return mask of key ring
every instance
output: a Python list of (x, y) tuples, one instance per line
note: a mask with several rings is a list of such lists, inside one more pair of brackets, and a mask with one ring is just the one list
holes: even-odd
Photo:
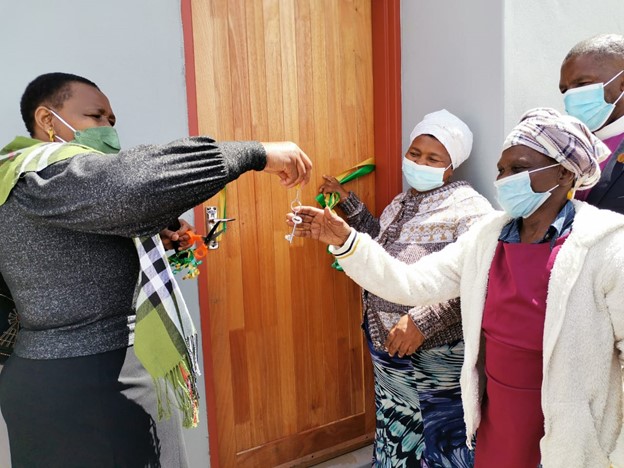
[(297, 214), (299, 211), (302, 205), (302, 203), (300, 199), (300, 189), (301, 188), (297, 187), (296, 195), (294, 200), (292, 200), (290, 206), (293, 213)]
[(300, 189), (301, 188), (297, 187), (296, 195), (294, 200), (292, 200), (290, 205), (291, 209), (294, 214), (292, 218), (293, 226), (292, 233), (285, 235), (285, 239), (291, 244), (295, 236), (295, 232), (298, 224), (302, 224), (302, 218), (298, 214), (302, 206), (302, 203), (300, 199)]
[(302, 206), (302, 202), (300, 200), (296, 199), (291, 202), (291, 209), (293, 212), (294, 213), (298, 213)]

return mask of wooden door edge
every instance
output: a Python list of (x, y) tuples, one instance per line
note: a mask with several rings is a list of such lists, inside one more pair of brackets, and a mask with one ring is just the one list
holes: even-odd
[[(198, 288), (200, 315), (200, 327), (202, 336), (203, 368), (205, 391), (206, 413), (207, 421), (210, 468), (219, 468), (218, 434), (215, 391), (213, 384), (214, 373), (212, 356), (211, 333), (209, 315), (209, 300), (208, 293), (205, 288)], [(199, 136), (199, 127), (197, 103), (194, 39), (192, 16), (192, 0), (180, 0), (183, 36), (185, 75), (189, 136)], [(198, 205), (194, 210), (196, 232), (204, 235), (204, 214), (203, 205)], [(204, 261), (199, 267), (200, 272), (205, 278), (207, 275), (207, 267)], [(205, 319), (201, 319), (202, 315)]]
[(192, 20), (192, 0), (181, 0), (181, 14), (183, 33), (184, 59), (186, 87), (187, 107), (189, 136), (197, 136), (199, 133), (196, 86), (193, 27)]
[(402, 189), (401, 155), (402, 151), (402, 113), (401, 90), (401, 40), (400, 17), (400, 0), (388, 0), (380, 1), (372, 0), (372, 40), (373, 62), (374, 137), (376, 165), (375, 176), (375, 206), (378, 215)]
[[(374, 438), (374, 432), (373, 432), (342, 443), (307, 455), (298, 459), (279, 465), (274, 468), (284, 468), (309, 467), (323, 462), (358, 449), (365, 446), (373, 444)], [(371, 450), (371, 460), (372, 458), (372, 448)]]

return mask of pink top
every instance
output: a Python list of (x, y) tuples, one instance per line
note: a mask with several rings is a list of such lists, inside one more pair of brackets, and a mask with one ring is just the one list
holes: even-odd
[[(618, 156), (614, 154), (616, 150), (624, 140), (624, 133), (605, 139), (603, 141), (608, 147), (611, 152), (610, 156), (600, 163), (600, 168), (602, 171), (611, 158)], [(592, 189), (589, 189), (576, 192), (574, 198), (582, 201), (586, 201)]]
[(481, 422), (477, 433), (475, 463), (475, 468), (516, 468), (537, 467), (540, 462), (539, 440), (544, 436), (544, 420), (541, 408), (541, 399), (543, 339), (547, 291), (550, 274), (557, 253), (567, 236), (561, 236), (552, 250), (549, 242), (537, 244), (499, 242), (490, 270), (487, 294), (482, 324), (483, 335), (485, 339), (485, 354), (486, 392), (483, 400)]

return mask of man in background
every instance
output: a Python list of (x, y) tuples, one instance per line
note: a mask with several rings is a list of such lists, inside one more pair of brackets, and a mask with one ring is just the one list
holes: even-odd
[(586, 124), (592, 132), (608, 146), (612, 153), (607, 159), (601, 162), (602, 175), (597, 185), (591, 189), (577, 192), (575, 197), (603, 209), (607, 209), (624, 214), (624, 137), (624, 53), (624, 36), (617, 34), (601, 34), (579, 42), (567, 54), (561, 67), (559, 88), (563, 96), (566, 111)]

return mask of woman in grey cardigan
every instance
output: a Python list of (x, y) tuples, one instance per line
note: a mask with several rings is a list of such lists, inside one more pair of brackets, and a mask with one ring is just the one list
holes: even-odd
[[(374, 466), (385, 467), (435, 466), (472, 467), (473, 455), (466, 446), (459, 383), (459, 376), (464, 349), (459, 302), (457, 298), (429, 307), (410, 308), (386, 300), (363, 289), (363, 326), (372, 358), (375, 382), (376, 426), (373, 460)], [(452, 243), (480, 217), (492, 211), (491, 204), (465, 181), (450, 181), (454, 170), (469, 157), (472, 145), (472, 134), (465, 123), (445, 109), (426, 115), (410, 134), (411, 144), (403, 159), (403, 173), (411, 188), (395, 197), (378, 219), (374, 217), (354, 192), (345, 191), (335, 178), (325, 176), (326, 181), (320, 188), (321, 193), (338, 192), (340, 196), (339, 208), (343, 211), (350, 226), (361, 232), (366, 232), (391, 255), (407, 263), (411, 263)]]
[[(129, 467), (144, 466), (187, 467), (187, 461), (181, 433), (182, 418), (188, 426), (196, 424), (196, 346), (194, 329), (165, 259), (157, 234), (185, 211), (202, 202), (248, 170), (261, 170), (278, 175), (286, 188), (308, 181), (311, 162), (294, 143), (217, 142), (205, 136), (186, 138), (161, 146), (142, 146), (121, 151), (114, 128), (115, 117), (107, 98), (94, 83), (76, 75), (53, 73), (40, 76), (28, 85), (21, 102), (22, 117), (32, 138), (18, 137), (0, 152), (0, 270), (14, 298), (21, 325), (15, 349), (0, 375), (0, 407), (8, 428), (13, 467)], [(177, 402), (183, 412), (170, 411)]]

